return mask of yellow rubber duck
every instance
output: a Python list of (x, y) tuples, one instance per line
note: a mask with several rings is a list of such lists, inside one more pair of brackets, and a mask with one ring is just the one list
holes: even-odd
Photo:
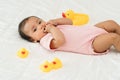
[(27, 49), (23, 48), (21, 48), (17, 53), (18, 57), (22, 58), (26, 58), (28, 55), (29, 51)]
[(62, 13), (62, 15), (64, 18), (68, 18), (72, 20), (73, 24), (74, 25), (79, 26), (80, 25), (87, 24), (89, 20), (89, 16), (86, 14), (76, 13), (72, 10), (69, 10), (64, 13)]
[(51, 62), (53, 69), (57, 69), (62, 67), (62, 61), (61, 63), (60, 59), (56, 58), (53, 58), (55, 59)]
[(40, 65), (40, 69), (44, 72), (50, 72), (51, 70), (58, 69), (62, 67), (62, 63), (58, 58), (54, 58), (54, 60), (50, 62), (46, 61), (42, 64)]
[(51, 63), (50, 63), (47, 61), (44, 62), (44, 63), (40, 65), (40, 69), (44, 72), (50, 72), (52, 69)]

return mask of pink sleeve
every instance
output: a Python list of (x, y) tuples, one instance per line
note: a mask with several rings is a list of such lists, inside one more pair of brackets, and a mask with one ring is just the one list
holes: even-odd
[(52, 35), (49, 33), (43, 37), (40, 41), (40, 44), (44, 47), (49, 50), (51, 50), (50, 47), (51, 40), (53, 39)]

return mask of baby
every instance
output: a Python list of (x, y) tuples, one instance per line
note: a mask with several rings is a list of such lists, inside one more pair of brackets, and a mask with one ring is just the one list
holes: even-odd
[(109, 48), (113, 45), (117, 51), (120, 51), (120, 27), (115, 21), (111, 20), (104, 21), (94, 25), (95, 26), (84, 26), (76, 27), (72, 25), (72, 21), (70, 19), (64, 18), (60, 18), (51, 20), (47, 22), (35, 16), (31, 16), (26, 18), (19, 24), (19, 33), (22, 38), (27, 40), (31, 42), (40, 42), (40, 44), (44, 47), (49, 50), (53, 50), (66, 51), (78, 53), (87, 54), (104, 54), (108, 52)]

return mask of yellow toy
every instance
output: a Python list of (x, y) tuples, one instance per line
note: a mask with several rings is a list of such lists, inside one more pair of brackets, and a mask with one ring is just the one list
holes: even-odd
[(89, 16), (86, 14), (76, 13), (72, 10), (69, 10), (64, 13), (62, 13), (62, 15), (64, 18), (68, 18), (72, 20), (73, 24), (74, 25), (79, 26), (80, 25), (87, 24), (89, 20)]
[(44, 72), (49, 72), (54, 69), (58, 69), (62, 67), (62, 63), (58, 58), (54, 58), (54, 60), (50, 62), (46, 61), (42, 64), (40, 65), (40, 69)]
[(29, 51), (27, 49), (23, 48), (21, 48), (17, 53), (18, 57), (22, 58), (26, 58), (28, 55)]
[(44, 72), (50, 72), (52, 69), (51, 63), (50, 63), (47, 61), (45, 61), (41, 66), (40, 64), (40, 69)]
[(50, 63), (52, 63), (52, 67), (55, 69), (61, 68), (62, 67), (62, 63), (58, 58), (54, 58), (54, 60)]

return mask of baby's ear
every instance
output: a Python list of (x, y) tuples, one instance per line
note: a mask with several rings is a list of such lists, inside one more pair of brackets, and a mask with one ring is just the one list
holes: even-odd
[(38, 41), (35, 40), (32, 42), (36, 43)]
[(38, 39), (37, 42), (40, 42)]
[(29, 38), (30, 43), (31, 42), (35, 42), (35, 40), (31, 38)]
[(39, 40), (35, 40), (32, 42), (36, 43), (40, 41)]

